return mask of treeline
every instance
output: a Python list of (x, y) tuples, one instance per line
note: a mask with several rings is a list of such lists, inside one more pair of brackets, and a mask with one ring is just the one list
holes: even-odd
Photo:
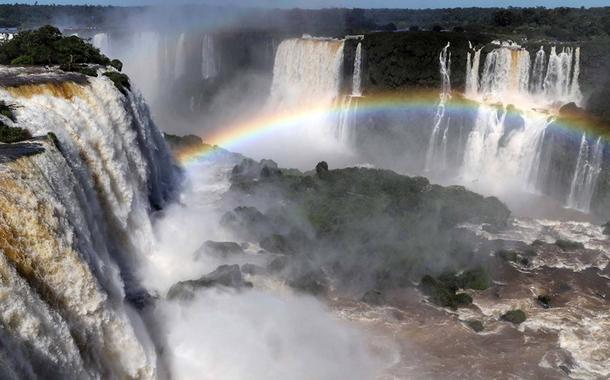
[(109, 26), (121, 21), (126, 15), (142, 8), (129, 8), (105, 6), (97, 6), (85, 5), (81, 6), (65, 5), (39, 5), (17, 4), (0, 4), (0, 28), (31, 28), (38, 27), (49, 24), (61, 26), (68, 26), (78, 28), (85, 28), (103, 25)]
[(342, 36), (348, 34), (360, 34), (375, 31), (416, 30), (486, 32), (484, 33), (519, 35), (532, 39), (593, 40), (610, 38), (610, 7), (600, 8), (464, 8), (430, 9), (344, 9), (334, 8), (313, 10), (301, 9), (267, 9), (216, 7), (197, 5), (167, 7), (156, 13), (149, 7), (69, 6), (47, 5), (49, 6), (18, 5), (0, 5), (0, 27), (30, 28), (50, 24), (62, 27), (83, 28), (122, 28), (128, 19), (134, 20), (134, 16), (142, 15), (152, 27), (175, 29), (177, 19), (183, 24), (193, 23), (200, 26), (203, 22), (215, 25), (221, 20), (227, 23), (226, 27), (236, 26), (263, 29), (295, 35), (306, 34), (325, 36)]
[(377, 24), (394, 24), (400, 29), (423, 29), (462, 30), (476, 32), (486, 32), (498, 34), (520, 34), (531, 39), (585, 40), (592, 39), (605, 39), (610, 38), (610, 7), (600, 8), (546, 8), (542, 7), (532, 8), (462, 8), (418, 10), (376, 9), (364, 10), (365, 16)]

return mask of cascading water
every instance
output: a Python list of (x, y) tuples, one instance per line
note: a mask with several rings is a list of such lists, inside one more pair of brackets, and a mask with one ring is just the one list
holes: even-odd
[[(478, 77), (478, 50), (472, 59), (468, 56), (467, 64), (466, 95), (473, 100), (480, 102), (474, 127), (471, 131), (466, 142), (460, 176), (464, 183), (481, 191), (495, 193), (510, 191), (540, 192), (544, 187), (543, 179), (547, 177), (541, 166), (543, 144), (546, 127), (553, 122), (552, 114), (562, 105), (569, 102), (579, 104), (582, 100), (578, 82), (580, 70), (580, 49), (564, 48), (558, 55), (556, 47), (551, 48), (548, 58), (543, 46), (537, 51), (532, 65), (529, 52), (511, 42), (502, 44), (487, 54), (482, 72)], [(576, 170), (572, 187), (588, 201), (576, 201), (573, 196), (568, 203), (578, 209), (587, 209), (597, 178), (583, 168), (587, 165), (581, 164)]]
[(478, 91), (479, 83), (480, 58), (482, 48), (474, 51), (474, 56), (469, 51), (467, 54), (467, 62), (466, 81), (465, 92), (467, 96), (475, 96)]
[(300, 39), (289, 39), (282, 42), (278, 47), (274, 64), (270, 103), (273, 107), (284, 106), (293, 107), (297, 104), (301, 106), (319, 104), (330, 104), (338, 98), (340, 89), (343, 58), (344, 40), (302, 38)]
[(427, 172), (434, 170), (438, 170), (442, 171), (446, 168), (447, 150), (447, 134), (449, 126), (448, 122), (443, 123), (445, 116), (445, 109), (447, 100), (451, 97), (451, 53), (449, 50), (450, 44), (448, 43), (443, 49), (439, 55), (439, 67), (441, 79), (441, 91), (440, 98), (434, 118), (432, 131), (426, 155), (425, 170)]
[(318, 156), (343, 156), (348, 151), (339, 138), (333, 138), (340, 135), (340, 114), (332, 111), (343, 100), (340, 95), (344, 54), (344, 40), (306, 37), (302, 38), (288, 39), (281, 42), (276, 51), (270, 95), (265, 112), (273, 119), (280, 118), (282, 127), (257, 137), (256, 143), (240, 146), (238, 150), (249, 156), (258, 158), (263, 144), (267, 157), (278, 159), (288, 165), (304, 168), (316, 164), (315, 154), (299, 157), (292, 155), (294, 144), (298, 143), (299, 147), (306, 146), (317, 151)]
[(544, 89), (545, 66), (546, 62), (546, 55), (542, 45), (536, 54), (533, 68), (532, 69), (532, 81), (530, 87), (530, 92), (536, 95), (540, 95)]
[[(16, 378), (39, 377), (78, 378), (152, 378), (156, 376), (156, 362), (154, 350), (138, 316), (123, 301), (133, 284), (122, 283), (129, 270), (151, 249), (152, 231), (149, 215), (150, 205), (161, 206), (169, 195), (174, 179), (170, 157), (162, 137), (152, 123), (142, 99), (130, 92), (123, 96), (110, 80), (102, 76), (75, 81), (63, 79), (62, 74), (49, 72), (41, 80), (26, 72), (29, 83), (0, 89), (0, 100), (15, 106), (17, 125), (38, 136), (52, 131), (60, 141), (57, 147), (53, 138), (34, 140), (24, 144), (24, 149), (34, 149), (37, 154), (20, 156), (2, 163), (0, 186), (0, 269), (0, 290), (12, 300), (0, 308), (0, 323), (15, 355), (4, 359), (2, 369), (11, 368)], [(28, 365), (24, 367), (21, 356), (27, 356)]]
[(174, 70), (175, 79), (179, 79), (185, 74), (186, 70), (186, 33), (181, 33), (178, 38), (174, 62), (175, 62), (175, 72)]
[(217, 70), (215, 56), (214, 41), (212, 36), (208, 34), (203, 35), (202, 50), (202, 79), (208, 79), (213, 77), (217, 75)]
[(362, 96), (362, 44), (360, 41), (357, 46), (355, 54), (353, 75), (352, 92), (352, 96)]
[(567, 206), (585, 212), (589, 212), (592, 198), (594, 194), (598, 178), (601, 172), (602, 161), (603, 157), (603, 144), (599, 136), (592, 148), (587, 139), (586, 134), (583, 134), (581, 141), (575, 169), (567, 201)]

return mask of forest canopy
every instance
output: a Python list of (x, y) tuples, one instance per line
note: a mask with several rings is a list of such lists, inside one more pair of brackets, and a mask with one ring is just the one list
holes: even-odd
[(112, 62), (95, 47), (76, 36), (63, 36), (59, 29), (48, 25), (35, 30), (22, 31), (16, 34), (14, 38), (4, 43), (0, 44), (0, 64), (7, 65), (50, 65), (55, 64), (60, 65), (93, 64), (108, 65)]

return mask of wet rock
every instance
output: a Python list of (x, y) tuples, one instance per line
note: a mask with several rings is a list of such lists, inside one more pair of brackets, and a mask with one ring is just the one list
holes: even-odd
[(137, 289), (132, 289), (126, 292), (125, 299), (138, 310), (142, 310), (150, 306), (154, 305), (155, 301), (156, 301), (156, 297), (143, 288), (135, 288)]
[(279, 256), (272, 260), (267, 267), (270, 272), (275, 273), (279, 272), (285, 269), (287, 265), (288, 261), (287, 257), (283, 256)]
[(323, 161), (322, 161), (318, 163), (315, 168), (316, 174), (321, 178), (326, 177), (324, 176), (328, 175), (329, 169), (327, 162)]
[(541, 294), (543, 295), (538, 295), (537, 300), (540, 305), (544, 308), (547, 309), (551, 307), (551, 297), (547, 294)]
[(219, 242), (207, 240), (195, 253), (195, 258), (198, 258), (205, 254), (225, 258), (232, 256), (238, 255), (242, 255), (245, 253), (242, 247), (238, 243), (232, 242)]
[(180, 282), (172, 286), (169, 291), (167, 297), (169, 299), (192, 299), (196, 291), (203, 288), (208, 288), (220, 286), (237, 289), (248, 288), (252, 288), (252, 283), (244, 281), (239, 265), (221, 265), (214, 271), (204, 276), (197, 280), (191, 280)]
[(326, 291), (328, 284), (325, 274), (320, 270), (312, 270), (299, 275), (294, 279), (289, 281), (288, 283), (291, 287), (301, 291), (315, 295), (323, 294)]
[(259, 275), (266, 274), (267, 270), (263, 267), (254, 264), (248, 263), (241, 265), (241, 269), (242, 273), (252, 275)]
[(512, 310), (505, 313), (505, 314), (501, 315), (500, 319), (504, 321), (510, 322), (517, 325), (523, 323), (527, 318), (525, 312), (519, 309), (515, 309), (517, 310)]
[(610, 221), (605, 224), (601, 226), (605, 229), (603, 229), (603, 233), (608, 236), (610, 236)]
[(483, 331), (484, 330), (484, 326), (482, 322), (478, 320), (469, 320), (465, 322), (467, 326), (471, 328), (474, 331), (478, 333)]
[(363, 296), (361, 300), (366, 303), (368, 304), (375, 305), (381, 305), (386, 303), (385, 295), (384, 295), (382, 291), (375, 289), (371, 289), (366, 292)]
[(237, 207), (232, 211), (224, 214), (220, 221), (221, 226), (229, 229), (238, 235), (243, 236), (248, 239), (259, 240), (269, 235), (269, 231), (274, 231), (272, 220), (257, 209), (253, 207)]
[(282, 235), (277, 234), (273, 234), (260, 241), (260, 246), (265, 250), (272, 253), (291, 253), (294, 251), (288, 239)]
[(568, 240), (562, 239), (558, 239), (554, 244), (563, 250), (566, 251), (581, 249), (585, 248), (583, 243)]

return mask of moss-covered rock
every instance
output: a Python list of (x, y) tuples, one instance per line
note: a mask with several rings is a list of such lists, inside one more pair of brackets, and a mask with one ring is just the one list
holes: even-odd
[(428, 296), (431, 302), (440, 306), (447, 307), (454, 309), (470, 305), (473, 302), (472, 297), (465, 293), (456, 293), (456, 289), (454, 287), (443, 282), (435, 279), (431, 276), (427, 275), (421, 279), (420, 288), (424, 294)]
[(583, 249), (585, 248), (583, 243), (562, 239), (558, 239), (554, 244), (563, 250), (569, 251), (572, 250)]
[(478, 333), (478, 332), (482, 332), (484, 330), (484, 326), (482, 322), (478, 320), (469, 320), (465, 322), (467, 326), (471, 328), (474, 331)]
[(517, 325), (523, 323), (527, 318), (526, 314), (522, 310), (518, 309), (514, 310), (511, 310), (501, 315), (500, 319)]

